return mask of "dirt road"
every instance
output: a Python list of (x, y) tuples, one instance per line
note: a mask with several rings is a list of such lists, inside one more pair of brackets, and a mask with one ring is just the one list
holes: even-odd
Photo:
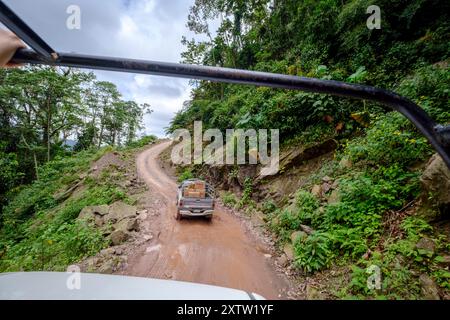
[(280, 278), (264, 256), (263, 245), (248, 235), (238, 218), (228, 213), (218, 206), (211, 222), (201, 219), (187, 219), (179, 221), (175, 220), (175, 213), (176, 183), (161, 168), (158, 161), (158, 156), (171, 142), (163, 142), (141, 153), (137, 159), (137, 168), (140, 179), (144, 180), (150, 189), (149, 193), (158, 196), (159, 214), (155, 217), (149, 217), (148, 223), (152, 225), (152, 230), (158, 234), (152, 241), (138, 248), (128, 259), (128, 266), (124, 273), (130, 275), (179, 280), (216, 285), (240, 289), (260, 294), (267, 298), (277, 299), (286, 286), (286, 281)]

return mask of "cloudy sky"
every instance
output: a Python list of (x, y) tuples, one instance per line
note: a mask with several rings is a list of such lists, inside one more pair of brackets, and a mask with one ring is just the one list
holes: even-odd
[[(179, 62), (183, 47), (180, 42), (183, 35), (191, 38), (195, 36), (186, 29), (188, 10), (195, 0), (3, 0), (18, 14), (40, 35), (54, 48), (59, 51), (172, 62)], [(149, 103), (155, 112), (145, 117), (145, 133), (163, 136), (164, 130), (175, 113), (189, 97), (190, 88), (187, 80), (183, 79), (101, 71), (94, 71), (100, 80), (111, 81), (117, 85), (124, 98), (142, 103)], [(70, 30), (65, 26), (69, 16), (66, 12), (69, 5), (77, 5), (81, 10), (81, 30)]]

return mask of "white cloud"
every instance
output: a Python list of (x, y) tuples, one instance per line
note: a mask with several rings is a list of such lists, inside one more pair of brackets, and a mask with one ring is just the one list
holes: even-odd
[[(53, 47), (58, 51), (73, 52), (88, 54), (141, 59), (172, 62), (179, 62), (183, 47), (180, 42), (183, 35), (192, 37), (185, 26), (189, 7), (193, 4), (193, 0), (83, 0), (4, 0), (14, 10), (39, 34)], [(188, 99), (190, 90), (188, 80), (173, 78), (100, 71), (94, 71), (100, 80), (110, 81), (116, 84), (124, 97), (142, 103), (149, 103), (154, 111), (151, 115), (145, 117), (146, 132), (163, 136), (164, 132), (175, 112), (181, 108), (184, 101)], [(81, 10), (81, 30), (69, 30), (66, 28), (67, 6), (77, 4)]]

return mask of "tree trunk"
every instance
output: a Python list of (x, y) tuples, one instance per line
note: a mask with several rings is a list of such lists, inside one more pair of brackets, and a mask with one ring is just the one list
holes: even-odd
[(103, 133), (103, 124), (101, 124), (100, 131), (98, 139), (98, 148), (102, 147), (101, 146)]
[(34, 163), (35, 167), (36, 180), (39, 180), (38, 165), (37, 161), (36, 154), (37, 153), (33, 152)]

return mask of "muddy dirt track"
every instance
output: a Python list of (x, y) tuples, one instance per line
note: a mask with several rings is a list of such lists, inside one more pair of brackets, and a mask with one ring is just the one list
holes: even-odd
[(211, 223), (203, 219), (184, 219), (178, 222), (175, 218), (176, 208), (175, 203), (177, 186), (175, 181), (167, 175), (159, 165), (158, 157), (161, 152), (170, 145), (170, 142), (163, 142), (144, 151), (137, 158), (138, 175), (148, 186), (151, 194), (155, 194), (159, 199), (158, 216), (148, 218), (156, 237), (151, 242), (139, 247), (129, 256), (128, 265), (124, 273), (129, 275), (178, 280), (223, 286), (257, 293), (269, 299), (275, 299), (280, 298), (280, 294), (286, 286), (286, 280), (280, 277), (264, 256), (263, 246), (255, 239), (248, 235), (238, 218), (227, 212), (220, 206), (216, 207), (215, 214)]

